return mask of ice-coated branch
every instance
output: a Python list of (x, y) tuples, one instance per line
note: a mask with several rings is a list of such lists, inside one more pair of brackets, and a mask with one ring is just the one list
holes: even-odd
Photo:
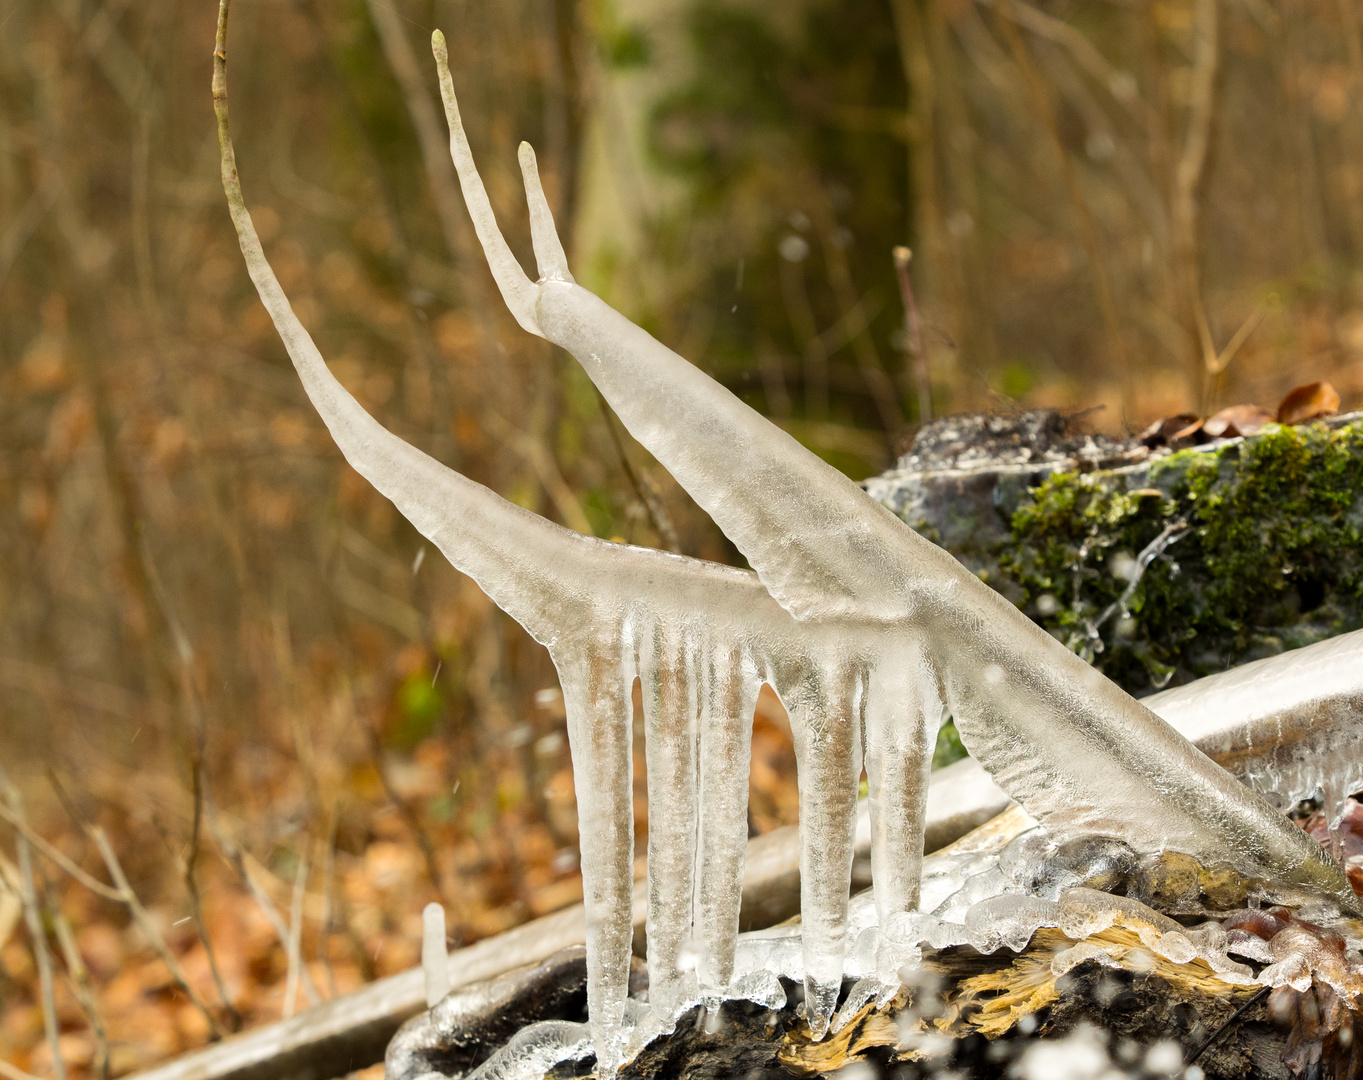
[[(928, 764), (939, 721), (949, 708), (969, 749), (1003, 787), (1060, 838), (1077, 831), (1114, 835), (1146, 852), (1171, 847), (1316, 887), (1357, 908), (1342, 872), (1304, 835), (1157, 717), (1051, 638), (957, 563), (716, 383), (572, 280), (528, 145), (519, 150), (540, 280), (530, 281), (501, 235), (462, 126), (442, 35), (433, 36), (453, 160), (473, 223), (503, 297), (522, 327), (571, 350), (630, 430), (674, 475), (748, 557), (758, 574), (581, 536), (524, 511), (402, 442), (369, 416), (332, 375), (271, 270), (242, 198), (228, 124), (225, 71), (227, 0), (221, 0), (214, 78), (224, 187), (250, 274), (310, 397), (347, 459), (459, 568), (550, 650), (563, 686), (580, 817), (591, 1027), (600, 1073), (610, 1075), (621, 1059), (632, 928), (633, 847), (631, 687), (642, 685), (650, 783), (649, 918), (650, 1006), (664, 1025), (691, 1003), (731, 992), (746, 834), (746, 791), (753, 705), (762, 682), (773, 686), (793, 718), (800, 786), (801, 949), (808, 1022), (817, 1037), (827, 1028), (845, 968), (858, 781), (864, 764), (868, 778), (875, 909), (881, 927), (913, 910), (919, 899)], [(886, 981), (897, 967), (888, 952), (874, 961)]]

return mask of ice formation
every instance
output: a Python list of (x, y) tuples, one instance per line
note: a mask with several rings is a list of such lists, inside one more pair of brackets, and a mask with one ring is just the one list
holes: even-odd
[[(637, 676), (643, 686), (650, 813), (648, 926), (651, 1009), (664, 1027), (689, 1003), (742, 990), (735, 982), (751, 719), (759, 685), (769, 682), (789, 711), (796, 742), (800, 807), (802, 928), (796, 939), (808, 1021), (816, 1037), (828, 1028), (855, 936), (918, 908), (927, 774), (938, 723), (949, 710), (971, 755), (1058, 840), (1077, 834), (1115, 835), (1139, 851), (1175, 848), (1353, 898), (1343, 874), (1308, 837), (1170, 728), (862, 491), (704, 374), (572, 281), (528, 144), (520, 152), (540, 280), (528, 279), (500, 234), (460, 122), (441, 34), (433, 38), (456, 166), (473, 222), (501, 293), (520, 326), (571, 351), (624, 422), (742, 550), (757, 574), (578, 535), (507, 502), (398, 439), (370, 417), (331, 374), (270, 268), (243, 202), (227, 125), (224, 4), (214, 77), (224, 184), (248, 270), (311, 399), (348, 461), (551, 653), (563, 686), (578, 801), (587, 925), (589, 1010), (593, 1044), (604, 1075), (615, 1070), (625, 1049), (632, 871), (631, 686)], [(874, 901), (859, 930), (848, 915), (859, 779), (868, 773)], [(899, 952), (883, 935), (865, 973), (890, 982)], [(774, 967), (791, 964), (791, 941), (775, 936), (768, 949)]]
[[(1358, 630), (1272, 657), (1254, 661), (1145, 698), (1141, 702), (1234, 776), (1285, 808), (1307, 798), (1319, 798), (1330, 828), (1337, 826), (1348, 795), (1363, 788), (1363, 630)], [(1012, 800), (975, 759), (967, 758), (933, 774), (927, 807), (928, 851), (942, 845), (931, 840), (934, 831), (951, 839), (1005, 810)], [(858, 848), (865, 848), (865, 822), (859, 822)]]

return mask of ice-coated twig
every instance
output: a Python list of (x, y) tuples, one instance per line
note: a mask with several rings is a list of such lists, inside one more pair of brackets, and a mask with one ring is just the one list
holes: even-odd
[[(532, 286), (534, 331), (572, 352), (632, 433), (664, 464), (744, 553), (773, 597), (801, 623), (840, 628), (847, 648), (868, 673), (904, 670), (903, 652), (917, 650), (925, 673), (928, 707), (945, 700), (971, 753), (1052, 832), (1115, 834), (1145, 851), (1173, 847), (1206, 857), (1232, 858), (1273, 876), (1321, 887), (1352, 908), (1359, 906), (1339, 867), (1263, 800), (1240, 785), (1161, 720), (1058, 643), (943, 551), (917, 535), (853, 484), (705, 375), (584, 289), (546, 276)], [(818, 752), (796, 731), (807, 752), (800, 761), (802, 789), (836, 801), (846, 766), (834, 739)], [(507, 249), (495, 227), (462, 132), (455, 131), (456, 165), (493, 265)], [(524, 272), (502, 263), (497, 278), (524, 324), (528, 304)], [(819, 832), (829, 874), (840, 871), (841, 830)], [(807, 902), (830, 882), (804, 881), (807, 956), (810, 921), (827, 912)], [(547, 222), (532, 182), (527, 188), (533, 229), (540, 233)], [(448, 117), (460, 123), (448, 75), (441, 73)], [(833, 666), (813, 682), (829, 692)], [(868, 757), (877, 735), (866, 712)], [(889, 720), (891, 728), (920, 726), (903, 716)], [(832, 690), (824, 706), (849, 699)], [(815, 739), (828, 741), (835, 728), (823, 727)], [(853, 718), (835, 707), (826, 720)], [(899, 847), (895, 858), (912, 862), (911, 853)], [(548, 249), (547, 239), (536, 235), (536, 250)], [(440, 41), (436, 40), (437, 63), (445, 64)], [(534, 159), (522, 154), (527, 173)]]
[(1163, 723), (848, 480), (571, 279), (528, 146), (520, 151), (540, 280), (530, 281), (500, 234), (462, 127), (442, 35), (433, 35), (453, 159), (470, 215), (504, 299), (522, 327), (572, 351), (634, 437), (653, 452), (747, 556), (759, 575), (577, 535), (512, 505), (387, 433), (334, 379), (274, 277), (243, 203), (226, 117), (226, 3), (222, 0), (214, 77), (224, 187), (249, 271), (313, 402), (348, 461), (551, 653), (563, 685), (579, 808), (587, 927), (589, 1011), (600, 1073), (610, 1074), (620, 1061), (630, 949), (633, 852), (630, 684), (642, 681), (650, 782), (649, 952), (651, 1005), (666, 1023), (687, 1001), (726, 993), (732, 974), (745, 834), (744, 808), (753, 704), (761, 682), (770, 683), (788, 707), (795, 732), (801, 801), (802, 960), (809, 1025), (817, 1038), (826, 1028), (844, 971), (858, 776), (864, 763), (869, 781), (875, 906), (881, 926), (918, 903), (927, 770), (937, 726), (948, 705), (968, 747), (1005, 788), (1059, 836), (1075, 831), (1117, 835), (1136, 848), (1232, 859), (1268, 874), (1317, 885), (1356, 907), (1342, 872), (1308, 838)]

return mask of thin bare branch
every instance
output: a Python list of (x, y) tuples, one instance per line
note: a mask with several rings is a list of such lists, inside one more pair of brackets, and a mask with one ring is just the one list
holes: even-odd
[(10, 779), (6, 770), (0, 764), (0, 789), (4, 794), (12, 814), (25, 825), (16, 839), (17, 869), (17, 887), (38, 975), (45, 1034), (53, 1060), (53, 1068), (58, 1080), (66, 1080), (67, 1074), (60, 1046), (60, 1031), (54, 996), (52, 959), (47, 940), (32, 867), (22, 795)]
[(0, 1058), (0, 1076), (8, 1080), (42, 1080), (33, 1074), (27, 1072), (8, 1062)]
[(73, 987), (76, 998), (86, 1017), (95, 1040), (94, 1069), (100, 1080), (108, 1080), (110, 1073), (110, 1050), (107, 1032), (97, 1006), (96, 996), (89, 976), (89, 972), (77, 947), (69, 921), (59, 907), (54, 906), (51, 912), (53, 926)]
[[(249, 870), (244, 853), (238, 844), (230, 838), (222, 826), (210, 799), (205, 806), (207, 817), (220, 849), (255, 902), (270, 924), (282, 948), (287, 952), (289, 945), (289, 930), (278, 910), (256, 878)], [(317, 1005), (322, 1000), (305, 965), (301, 972), (302, 984), (310, 1005)]]
[[(1013, 19), (1005, 17), (998, 20), (1012, 51), (1032, 106), (1055, 152), (1064, 184), (1080, 228), (1081, 238), (1087, 253), (1095, 293), (1103, 319), (1111, 358), (1123, 385), (1123, 399), (1128, 403), (1131, 396), (1131, 372), (1115, 298), (1112, 290), (1096, 223), (1058, 129), (1047, 90), (1032, 60), (1030, 52)], [(1017, 0), (999, 0), (1000, 12), (1007, 12)]]
[(1073, 58), (1077, 66), (1102, 86), (1133, 120), (1144, 128), (1150, 121), (1149, 111), (1140, 98), (1137, 85), (1131, 75), (1114, 67), (1084, 33), (1075, 27), (1020, 0), (996, 0), (991, 3), (1003, 16), (1032, 33), (1061, 47)]
[(213, 1039), (223, 1038), (224, 1032), (217, 1018), (190, 981), (177, 959), (132, 888), (103, 829), (97, 825), (85, 823), (85, 830), (98, 849), (112, 878), (137, 925), (170, 972), (172, 976), (206, 1020)]
[(24, 818), (11, 809), (0, 804), (0, 816), (16, 830), (43, 855), (92, 891), (107, 899), (121, 903), (124, 899), (121, 893), (90, 875), (33, 829)]
[(530, 464), (541, 484), (553, 502), (564, 524), (583, 535), (593, 536), (595, 532), (549, 450), (529, 433), (515, 427), (494, 411), (488, 410), (485, 420), (495, 436)]
[(290, 908), (290, 916), (287, 952), (287, 965), (283, 1011), (284, 1019), (292, 1016), (295, 1010), (302, 963), (301, 952), (301, 941), (303, 917), (303, 903), (309, 871), (308, 851), (305, 843), (296, 870)]
[(923, 338), (921, 319), (909, 269), (912, 252), (907, 246), (895, 246), (893, 253), (905, 315), (906, 345), (917, 393), (918, 420), (921, 425), (933, 419), (932, 391)]
[(367, 0), (371, 18), (378, 33), (384, 54), (401, 91), (418, 138), (430, 193), (437, 212), (447, 250), (455, 263), (466, 307), (472, 312), (478, 332), (480, 349), (488, 357), (496, 339), (488, 293), (479, 269), (481, 262), (459, 189), (449, 150), (449, 138), (399, 13), (391, 5), (397, 0)]
[(1194, 0), (1194, 56), (1189, 90), (1188, 121), (1183, 147), (1174, 170), (1171, 203), (1171, 220), (1175, 270), (1186, 318), (1196, 342), (1203, 376), (1193, 384), (1205, 387), (1206, 374), (1215, 367), (1217, 355), (1204, 306), (1201, 277), (1200, 198), (1216, 106), (1216, 89), (1220, 58), (1219, 27), (1219, 0)]

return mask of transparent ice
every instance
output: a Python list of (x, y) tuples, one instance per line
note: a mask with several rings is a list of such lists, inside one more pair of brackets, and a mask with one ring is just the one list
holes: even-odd
[[(649, 1005), (662, 1028), (694, 1001), (722, 999), (755, 974), (755, 955), (736, 969), (752, 715), (759, 687), (769, 683), (787, 708), (795, 735), (800, 805), (802, 926), (797, 934), (745, 941), (768, 972), (797, 971), (805, 984), (805, 1014), (816, 1038), (830, 1023), (853, 943), (870, 926), (890, 927), (920, 906), (924, 810), (931, 753), (940, 719), (950, 713), (970, 754), (1046, 829), (1050, 843), (1089, 833), (1118, 837), (1137, 851), (1178, 850), (1324, 890), (1345, 903), (1355, 902), (1342, 872), (1310, 838), (1149, 711), (1040, 629), (958, 563), (719, 385), (573, 281), (527, 144), (520, 151), (539, 279), (527, 278), (499, 232), (461, 124), (441, 34), (433, 39), (457, 172), (479, 238), (503, 297), (521, 327), (572, 352), (625, 424), (725, 531), (757, 573), (581, 536), (515, 506), (401, 441), (371, 418), (332, 375), (271, 271), (241, 197), (226, 121), (225, 83), (219, 100), (224, 182), (249, 272), (312, 400), (346, 458), (461, 570), (550, 650), (563, 687), (578, 802), (586, 911), (591, 1040), (604, 1075), (623, 1060), (627, 1025), (633, 859), (630, 687), (642, 682), (649, 781)], [(868, 777), (874, 894), (857, 930), (848, 902), (862, 766)], [(910, 943), (882, 935), (863, 974), (889, 985)], [(1010, 890), (998, 867), (975, 887), (970, 904)], [(1020, 933), (1015, 919), (997, 935), (1009, 943)]]

